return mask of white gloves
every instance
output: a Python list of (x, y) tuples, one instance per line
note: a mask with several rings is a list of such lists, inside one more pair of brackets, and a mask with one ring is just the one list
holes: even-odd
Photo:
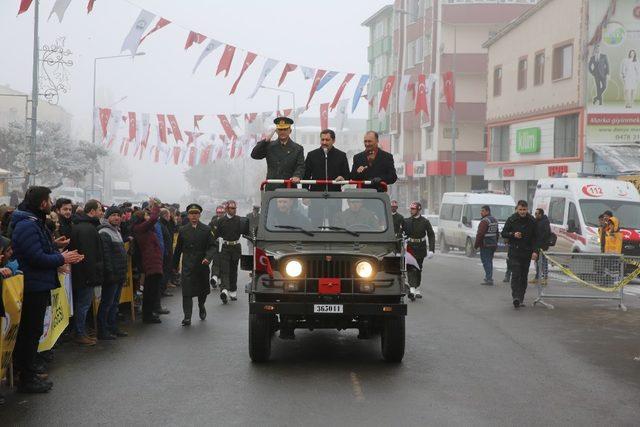
[(427, 259), (429, 259), (433, 258), (434, 254), (434, 252), (430, 251), (428, 251), (427, 255)]

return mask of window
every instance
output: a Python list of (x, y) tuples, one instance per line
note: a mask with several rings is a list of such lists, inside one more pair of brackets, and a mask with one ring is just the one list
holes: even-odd
[(562, 225), (564, 221), (565, 202), (565, 198), (555, 197), (551, 197), (549, 207), (549, 212), (548, 216), (550, 223), (558, 225)]
[(423, 42), (423, 38), (420, 38), (415, 41), (414, 63), (415, 64), (421, 63), (424, 61)]
[(444, 204), (441, 206), (440, 213), (440, 219), (443, 220), (450, 220), (452, 219), (453, 205), (451, 204)]
[(528, 69), (527, 62), (528, 62), (526, 57), (519, 59), (518, 65), (517, 86), (518, 90), (522, 90), (526, 89), (527, 85), (527, 67)]
[(545, 55), (544, 51), (538, 53), (535, 55), (534, 74), (534, 86), (542, 85), (544, 82), (545, 59)]
[(380, 78), (386, 75), (386, 58), (383, 56), (379, 56), (374, 59), (373, 70), (373, 76), (377, 78)]
[(493, 93), (494, 97), (500, 96), (501, 94), (502, 80), (502, 68), (503, 67), (499, 66), (494, 69), (493, 78)]
[(464, 206), (460, 205), (453, 205), (452, 220), (456, 221), (460, 221), (461, 220), (462, 208)]
[(509, 136), (510, 130), (509, 126), (502, 126), (500, 127), (495, 127), (491, 129), (491, 161), (509, 161)]
[(578, 130), (579, 114), (573, 114), (557, 117), (555, 118), (554, 129), (554, 158), (577, 157), (578, 135)]
[(575, 203), (569, 203), (568, 217), (567, 224), (569, 231), (580, 235), (582, 234), (580, 224), (579, 216), (576, 207)]
[(431, 34), (427, 34), (425, 35), (424, 44), (424, 56), (430, 56), (432, 52), (432, 38)]
[(415, 40), (407, 43), (407, 52), (406, 56), (407, 56), (406, 60), (407, 64), (406, 63), (407, 68), (412, 68), (415, 64), (416, 51), (415, 46)]
[(384, 21), (379, 21), (375, 24), (374, 29), (373, 36), (373, 40), (376, 41), (384, 37), (385, 33), (385, 28)]
[(573, 44), (567, 44), (554, 48), (553, 55), (553, 80), (569, 78), (572, 76), (573, 54)]

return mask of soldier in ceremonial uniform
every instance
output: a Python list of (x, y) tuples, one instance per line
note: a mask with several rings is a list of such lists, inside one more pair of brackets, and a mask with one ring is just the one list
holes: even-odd
[(253, 208), (252, 212), (251, 212), (246, 216), (249, 222), (250, 233), (251, 237), (255, 238), (257, 231), (260, 219), (260, 206), (258, 205), (254, 205)]
[(431, 224), (426, 218), (421, 215), (422, 207), (419, 202), (412, 202), (410, 206), (410, 217), (403, 220), (402, 230), (407, 240), (407, 251), (414, 257), (417, 262), (417, 266), (407, 262), (407, 272), (410, 289), (409, 292), (409, 297), (412, 301), (416, 298), (422, 298), (419, 288), (421, 282), (422, 268), (424, 257), (433, 258), (435, 247), (435, 235)]
[[(276, 127), (267, 138), (257, 143), (251, 153), (251, 157), (258, 160), (266, 158), (267, 164), (267, 179), (290, 179), (295, 183), (299, 182), (304, 175), (305, 168), (304, 151), (303, 147), (290, 139), (291, 127), (293, 120), (287, 117), (279, 117), (274, 120)], [(282, 185), (269, 184), (266, 189), (271, 190), (282, 187)], [(278, 139), (274, 141), (270, 140), (277, 131)]]
[(230, 200), (227, 205), (227, 212), (218, 222), (214, 237), (222, 239), (222, 247), (220, 256), (221, 264), (221, 272), (222, 278), (220, 298), (225, 305), (229, 299), (234, 302), (237, 298), (237, 286), (238, 266), (241, 255), (241, 246), (240, 237), (249, 232), (248, 220), (237, 215), (237, 206), (235, 201)]
[(182, 256), (182, 269), (181, 273), (184, 317), (181, 325), (190, 326), (193, 306), (193, 297), (198, 297), (199, 315), (201, 320), (205, 320), (207, 314), (205, 307), (206, 296), (210, 293), (209, 286), (209, 265), (214, 256), (215, 250), (215, 240), (210, 228), (199, 220), (203, 208), (197, 204), (190, 204), (187, 208), (189, 223), (180, 227), (173, 259), (174, 269), (177, 270)]
[[(212, 289), (217, 289), (221, 274), (220, 269), (220, 252), (219, 243), (218, 239), (215, 239), (215, 251), (211, 267), (211, 276), (210, 283)], [(222, 205), (216, 206), (216, 211), (215, 215), (211, 220), (209, 225), (211, 229), (212, 234), (216, 235), (215, 234), (217, 227), (218, 222), (225, 214), (226, 208)]]
[(398, 204), (397, 200), (391, 200), (391, 205), (392, 217), (394, 229), (395, 234), (397, 238), (402, 238), (402, 225), (404, 218), (398, 211)]

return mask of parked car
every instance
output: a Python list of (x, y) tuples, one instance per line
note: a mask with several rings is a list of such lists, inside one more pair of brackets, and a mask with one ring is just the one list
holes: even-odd
[[(513, 214), (515, 209), (515, 201), (511, 196), (489, 192), (473, 193), (452, 192), (443, 194), (440, 211), (438, 229), (438, 240), (440, 244), (440, 248), (443, 253), (449, 252), (451, 248), (463, 249), (468, 257), (475, 256), (474, 244), (481, 216), (480, 211), (482, 206), (487, 205), (491, 208), (491, 214), (499, 221), (499, 229), (501, 230), (507, 218)], [(498, 250), (505, 250), (505, 244), (500, 238)]]

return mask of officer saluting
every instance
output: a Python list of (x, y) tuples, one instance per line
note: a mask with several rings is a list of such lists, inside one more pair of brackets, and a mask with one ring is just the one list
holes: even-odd
[[(304, 152), (303, 147), (290, 139), (291, 127), (293, 120), (287, 117), (279, 117), (274, 120), (276, 127), (268, 137), (256, 144), (251, 153), (253, 159), (267, 159), (267, 179), (290, 179), (295, 183), (299, 182), (304, 175), (305, 164), (304, 163)], [(283, 186), (271, 184), (267, 186), (267, 190), (271, 190)], [(278, 139), (274, 141), (270, 140), (277, 131)]]
[(237, 206), (235, 201), (231, 200), (227, 203), (227, 212), (223, 217), (219, 219), (214, 236), (216, 238), (222, 238), (222, 248), (220, 256), (222, 280), (220, 297), (224, 305), (228, 300), (235, 301), (237, 298), (237, 287), (238, 265), (241, 255), (241, 246), (240, 237), (244, 234), (248, 234), (248, 220), (237, 215)]
[(209, 264), (214, 257), (215, 249), (215, 242), (210, 227), (200, 222), (202, 207), (197, 204), (190, 204), (187, 209), (189, 223), (179, 228), (177, 241), (173, 259), (174, 268), (176, 272), (182, 255), (181, 283), (182, 287), (184, 318), (182, 322), (183, 326), (190, 326), (193, 304), (193, 296), (198, 298), (200, 320), (205, 320), (206, 316), (205, 304), (206, 296), (210, 293), (209, 286)]
[[(419, 288), (421, 282), (422, 268), (424, 257), (432, 258), (435, 248), (435, 235), (431, 224), (426, 218), (421, 215), (422, 205), (418, 202), (412, 202), (410, 206), (410, 212), (411, 216), (403, 220), (402, 230), (407, 239), (407, 251), (411, 253), (416, 259), (418, 265), (417, 269), (414, 265), (407, 265), (407, 272), (410, 289), (409, 294), (409, 299), (422, 298)], [(427, 240), (428, 238), (429, 247), (427, 252)]]

